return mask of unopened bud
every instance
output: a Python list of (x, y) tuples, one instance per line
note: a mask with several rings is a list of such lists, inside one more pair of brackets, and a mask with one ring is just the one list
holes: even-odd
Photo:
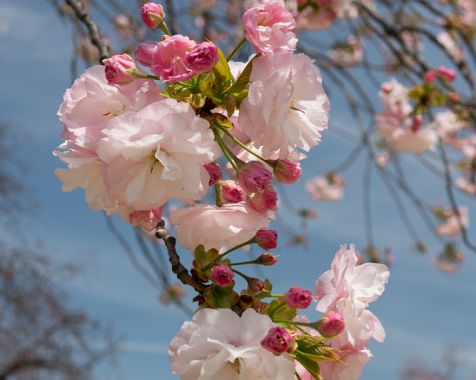
[(439, 75), (443, 78), (451, 82), (455, 80), (456, 79), (456, 75), (455, 71), (452, 70), (443, 66), (440, 66), (437, 70), (438, 75)]
[(328, 311), (318, 322), (318, 330), (320, 334), (324, 337), (329, 338), (336, 336), (343, 332), (345, 328), (345, 324), (342, 315), (332, 311)]
[(115, 55), (110, 58), (106, 59), (102, 61), (105, 66), (105, 72), (106, 78), (109, 84), (126, 84), (130, 83), (141, 74), (137, 68), (135, 61), (127, 54), (123, 54), (121, 55)]
[(277, 160), (273, 170), (276, 180), (282, 183), (291, 184), (295, 182), (299, 179), (302, 172), (302, 169), (299, 163), (295, 163), (289, 160), (285, 159), (286, 160)]
[(276, 264), (277, 262), (277, 257), (269, 253), (264, 253), (255, 260), (255, 263), (259, 265), (272, 266)]
[(277, 247), (277, 242), (278, 236), (277, 231), (263, 228), (258, 231), (255, 236), (255, 241), (262, 249), (267, 250), (273, 249)]
[(293, 286), (286, 294), (285, 292), (284, 298), (287, 305), (292, 308), (307, 308), (312, 301), (312, 293), (308, 290), (298, 286)]
[(211, 276), (212, 281), (216, 284), (221, 287), (226, 287), (232, 284), (233, 283), (234, 275), (230, 267), (224, 264), (217, 264), (219, 265), (215, 265), (212, 269)]
[(248, 289), (252, 291), (253, 292), (258, 292), (264, 289), (265, 284), (260, 280), (257, 278), (248, 278), (247, 281), (248, 285)]
[(164, 17), (164, 11), (161, 5), (151, 2), (144, 4), (141, 9), (141, 15), (142, 19), (146, 26), (151, 29), (155, 29), (159, 27), (163, 23)]
[(283, 353), (287, 352), (290, 347), (292, 339), (291, 335), (287, 329), (283, 327), (274, 327), (269, 330), (269, 332), (261, 342), (262, 347), (275, 355), (279, 355)]

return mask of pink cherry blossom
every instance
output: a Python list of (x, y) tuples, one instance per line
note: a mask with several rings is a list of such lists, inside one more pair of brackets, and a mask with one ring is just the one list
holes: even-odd
[(306, 189), (310, 195), (314, 200), (321, 201), (336, 201), (342, 198), (344, 189), (346, 185), (345, 181), (342, 177), (334, 174), (323, 177), (318, 176), (306, 182)]
[(277, 356), (262, 347), (261, 342), (273, 327), (273, 323), (267, 315), (259, 314), (253, 309), (246, 309), (241, 317), (229, 309), (201, 309), (195, 313), (192, 320), (184, 324), (180, 331), (170, 343), (169, 352), (173, 372), (183, 380), (214, 380), (221, 379), (234, 380), (249, 379), (272, 380), (285, 380), (294, 379), (294, 363), (290, 356), (286, 353)]
[(318, 303), (316, 307), (318, 311), (325, 312), (330, 310), (334, 310), (337, 304), (341, 300), (349, 300), (350, 304), (354, 305), (357, 310), (363, 310), (369, 303), (378, 299), (383, 292), (386, 284), (389, 278), (389, 272), (386, 266), (382, 264), (368, 263), (357, 265), (357, 258), (354, 245), (347, 249), (346, 246), (341, 246), (332, 263), (331, 270), (327, 271), (317, 279), (314, 295)]
[(343, 353), (340, 358), (343, 363), (333, 362), (324, 362), (320, 363), (321, 373), (323, 380), (357, 380), (361, 377), (363, 366), (369, 362), (372, 356), (372, 355), (368, 349), (356, 349), (351, 346), (345, 346), (340, 349), (344, 352)]
[(458, 178), (456, 181), (456, 187), (465, 192), (471, 195), (476, 195), (476, 183), (472, 182), (472, 181), (465, 178)]
[(263, 215), (247, 208), (243, 202), (239, 203), (226, 204), (220, 207), (202, 204), (177, 210), (170, 213), (170, 221), (176, 228), (178, 241), (181, 246), (192, 250), (201, 243), (207, 249), (215, 248), (222, 251), (226, 247), (230, 248), (245, 242), (253, 238), (258, 230), (267, 227), (268, 223), (268, 219)]
[(61, 121), (65, 127), (62, 135), (65, 141), (54, 154), (68, 165), (68, 169), (57, 169), (56, 174), (63, 183), (63, 191), (71, 191), (79, 187), (84, 188), (86, 200), (93, 210), (105, 210), (108, 214), (119, 213), (124, 219), (129, 220), (129, 214), (135, 210), (121, 203), (112, 193), (110, 188), (104, 178), (104, 173), (106, 165), (99, 157), (97, 153), (98, 145), (103, 136), (103, 132), (110, 121), (124, 113), (137, 111), (154, 102), (161, 99), (160, 90), (153, 81), (137, 80), (128, 85), (116, 86), (107, 84), (103, 66), (93, 66), (80, 76), (66, 92), (58, 113)]
[(297, 55), (274, 55), (267, 57), (261, 57), (254, 60), (248, 97), (241, 104), (240, 109), (239, 122), (243, 131), (251, 138), (256, 148), (262, 148), (263, 158), (272, 159), (276, 157), (280, 159), (290, 158), (290, 152), (297, 149), (308, 151), (320, 142), (322, 131), (327, 128), (329, 109), (329, 102), (322, 86), (322, 79), (319, 71), (311, 59), (301, 53)]
[(461, 61), (462, 60), (464, 56), (463, 52), (461, 48), (456, 41), (452, 36), (452, 35), (445, 31), (441, 31), (437, 36), (437, 40), (443, 47), (450, 56), (457, 61)]
[(250, 192), (254, 192), (259, 191), (264, 189), (270, 185), (272, 181), (272, 173), (262, 162), (256, 161), (250, 161), (242, 167), (240, 169), (238, 172), (238, 178), (240, 183), (245, 191)]
[(469, 226), (469, 220), (468, 211), (466, 207), (459, 207), (459, 215), (457, 215), (450, 209), (445, 211), (448, 215), (445, 220), (444, 223), (439, 225), (437, 229), (437, 232), (439, 235), (451, 237), (459, 236), (461, 233), (461, 227), (466, 228)]
[(275, 211), (278, 209), (278, 196), (273, 186), (269, 185), (261, 190), (247, 194), (246, 201), (249, 207), (258, 212), (263, 213), (267, 213)]
[(270, 0), (246, 11), (243, 16), (243, 23), (246, 37), (256, 51), (256, 52), (268, 55), (275, 53), (292, 53), (296, 47), (297, 39), (293, 31), (296, 26), (293, 15), (287, 9), (283, 0)]
[(210, 71), (217, 62), (219, 58), (217, 49), (216, 45), (210, 42), (204, 42), (195, 46), (186, 57), (186, 63), (189, 68), (196, 73), (204, 73)]
[(147, 232), (149, 232), (155, 229), (157, 225), (160, 221), (162, 216), (162, 208), (158, 208), (151, 210), (137, 210), (133, 212), (129, 215), (130, 223), (135, 227), (139, 227), (143, 229)]
[(338, 335), (342, 333), (345, 328), (345, 324), (344, 319), (340, 314), (333, 311), (329, 311), (321, 318), (320, 323), (318, 330), (321, 335), (325, 337), (333, 337)]
[(152, 71), (164, 82), (174, 82), (183, 81), (188, 79), (195, 75), (195, 72), (188, 67), (186, 63), (186, 58), (192, 49), (196, 46), (196, 42), (192, 41), (188, 37), (180, 35), (173, 35), (162, 40), (159, 44), (157, 51), (154, 56), (154, 61), (151, 67)]
[(221, 171), (220, 167), (217, 163), (213, 162), (204, 165), (204, 167), (209, 175), (210, 179), (209, 182), (209, 186), (213, 185), (223, 178), (223, 175)]
[(202, 165), (216, 159), (218, 150), (207, 121), (196, 116), (194, 110), (188, 103), (178, 102), (172, 98), (153, 103), (137, 112), (125, 113), (112, 120), (103, 131), (105, 137), (99, 142), (98, 155), (107, 166), (104, 174), (109, 187), (113, 189), (116, 197), (122, 202), (137, 209), (151, 209), (161, 206), (174, 197), (187, 203), (201, 199), (208, 191), (209, 175)]
[(213, 267), (211, 273), (211, 278), (213, 282), (221, 287), (226, 287), (232, 284), (233, 283), (234, 275), (231, 269), (228, 265), (222, 264), (218, 264)]
[(147, 67), (151, 67), (155, 61), (155, 57), (159, 49), (159, 43), (155, 41), (146, 41), (139, 44), (136, 49), (134, 54), (136, 61), (143, 65)]
[(283, 327), (274, 327), (269, 330), (267, 335), (265, 336), (261, 342), (261, 345), (268, 351), (276, 355), (279, 355), (286, 352), (289, 349), (292, 339), (291, 335), (287, 329)]
[(437, 137), (436, 131), (431, 128), (426, 128), (415, 131), (410, 129), (398, 128), (391, 134), (391, 146), (396, 152), (401, 152), (421, 154), (428, 150), (433, 150), (438, 140)]

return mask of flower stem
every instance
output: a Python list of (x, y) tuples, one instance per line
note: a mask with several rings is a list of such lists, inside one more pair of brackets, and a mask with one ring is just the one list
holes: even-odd
[(238, 145), (257, 158), (262, 161), (269, 165), (269, 162), (261, 156), (249, 148), (227, 130), (221, 126), (217, 124), (216, 126), (222, 131), (234, 142)]
[(229, 55), (227, 58), (227, 61), (230, 61), (239, 50), (245, 45), (247, 41), (246, 38), (243, 38), (239, 43)]
[(212, 125), (212, 130), (213, 130), (216, 142), (217, 142), (221, 149), (223, 153), (234, 169), (237, 171), (239, 170), (238, 166), (235, 160), (232, 156), (232, 154), (219, 135), (216, 131)]
[(254, 238), (253, 238), (230, 249), (225, 252), (219, 256), (220, 259), (232, 252), (242, 247), (253, 243), (254, 242)]

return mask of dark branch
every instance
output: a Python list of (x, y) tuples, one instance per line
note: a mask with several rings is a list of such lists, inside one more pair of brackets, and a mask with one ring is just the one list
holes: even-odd
[(73, 10), (76, 16), (86, 27), (88, 31), (91, 42), (98, 48), (100, 55), (99, 63), (102, 63), (102, 60), (110, 57), (111, 55), (110, 48), (108, 44), (104, 42), (101, 36), (99, 28), (86, 11), (83, 4), (81, 0), (66, 0), (66, 2)]
[(176, 250), (176, 239), (172, 236), (170, 236), (168, 232), (164, 227), (164, 221), (162, 220), (159, 224), (156, 230), (156, 237), (164, 241), (169, 256), (169, 260), (172, 266), (172, 271), (176, 276), (183, 284), (188, 285), (194, 288), (197, 292), (201, 294), (205, 291), (206, 287), (205, 285), (195, 280), (190, 274), (186, 267), (180, 262), (180, 258)]

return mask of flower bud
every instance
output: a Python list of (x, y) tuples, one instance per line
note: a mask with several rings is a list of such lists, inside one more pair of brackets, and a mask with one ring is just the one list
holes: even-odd
[(268, 250), (273, 249), (277, 247), (277, 240), (278, 236), (277, 231), (263, 228), (258, 231), (255, 236), (255, 242), (263, 249)]
[(141, 16), (144, 23), (151, 29), (155, 29), (159, 27), (163, 23), (164, 17), (164, 11), (161, 5), (151, 2), (144, 4), (141, 9)]
[(262, 190), (248, 194), (247, 199), (247, 204), (254, 210), (258, 212), (263, 213), (270, 211), (277, 211), (277, 205), (278, 197), (276, 192), (271, 184), (263, 190)]
[(247, 281), (249, 290), (250, 290), (254, 292), (258, 292), (264, 289), (265, 284), (260, 280), (257, 278), (248, 278)]
[(223, 177), (220, 167), (217, 163), (213, 162), (203, 165), (203, 166), (207, 171), (210, 177), (209, 182), (209, 186), (213, 185)]
[(312, 293), (308, 290), (305, 289), (298, 286), (293, 286), (286, 294), (285, 292), (284, 298), (287, 305), (292, 308), (307, 308), (312, 301)]
[(287, 352), (290, 347), (292, 339), (291, 335), (287, 329), (283, 327), (274, 327), (269, 330), (269, 332), (261, 342), (262, 347), (275, 355), (279, 355), (283, 353)]
[(219, 58), (218, 54), (218, 50), (215, 44), (208, 42), (204, 42), (195, 46), (186, 57), (186, 64), (189, 68), (197, 73), (202, 73), (209, 72), (217, 62)]
[(134, 55), (136, 60), (141, 64), (147, 67), (151, 67), (154, 63), (154, 58), (159, 48), (159, 44), (154, 41), (146, 41), (139, 44), (136, 50)]
[(217, 264), (219, 265), (215, 265), (212, 269), (211, 276), (212, 281), (216, 284), (221, 287), (226, 287), (232, 284), (233, 283), (234, 275), (231, 269), (228, 265), (222, 264)]
[(426, 83), (433, 83), (435, 80), (437, 75), (436, 75), (435, 71), (431, 70), (427, 70), (429, 71), (426, 71), (423, 78)]
[(109, 84), (128, 84), (134, 80), (138, 71), (136, 64), (132, 58), (127, 54), (123, 54), (121, 55), (115, 55), (110, 58), (106, 59), (102, 61), (105, 66), (105, 72), (106, 78)]
[(344, 331), (345, 325), (343, 318), (340, 314), (332, 311), (328, 311), (318, 322), (318, 327), (317, 329), (323, 337), (330, 338), (338, 335)]
[(413, 118), (412, 122), (411, 129), (413, 132), (418, 132), (418, 131), (423, 123), (424, 121), (424, 119), (422, 115), (417, 115)]
[(259, 265), (272, 266), (277, 263), (277, 257), (269, 253), (264, 253), (255, 260), (255, 263)]
[(284, 160), (277, 160), (273, 170), (276, 180), (282, 183), (291, 184), (295, 182), (299, 179), (302, 172), (302, 169), (299, 163), (294, 163), (291, 161), (286, 159)]
[(237, 203), (242, 201), (243, 199), (243, 191), (242, 189), (236, 181), (230, 180), (225, 180), (227, 181), (223, 181), (220, 185), (222, 195), (225, 202), (230, 203)]
[(439, 66), (437, 70), (438, 75), (439, 75), (443, 78), (451, 82), (455, 80), (456, 79), (456, 75), (455, 71), (452, 70), (443, 66)]
[(270, 185), (272, 180), (272, 174), (270, 170), (262, 163), (258, 161), (251, 161), (244, 165), (238, 172), (238, 178), (244, 190), (250, 193), (256, 192), (264, 189)]

